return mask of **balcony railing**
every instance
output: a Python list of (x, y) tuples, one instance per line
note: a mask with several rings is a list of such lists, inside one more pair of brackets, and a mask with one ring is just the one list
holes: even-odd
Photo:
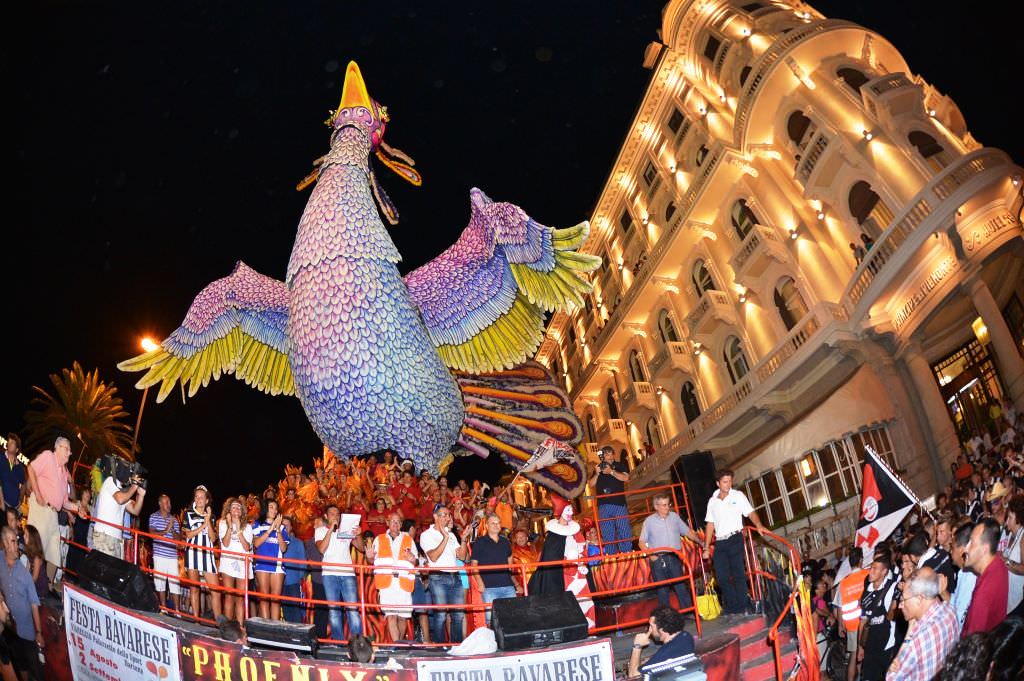
[(622, 395), (623, 409), (625, 413), (630, 414), (637, 407), (653, 410), (657, 409), (655, 388), (650, 382), (642, 381), (632, 381)]
[(662, 471), (699, 437), (731, 413), (738, 413), (737, 408), (753, 393), (755, 388), (773, 376), (802, 348), (807, 345), (820, 329), (830, 323), (848, 321), (846, 310), (839, 305), (821, 304), (802, 319), (772, 351), (759, 362), (729, 391), (653, 455), (646, 458), (633, 472), (633, 478), (639, 482), (651, 479)]
[(999, 150), (983, 148), (964, 156), (932, 180), (893, 221), (872, 247), (857, 269), (843, 297), (851, 312), (856, 308), (869, 287), (908, 238), (929, 218), (936, 207), (972, 178), (989, 169), (1012, 164), (1008, 156)]
[(808, 147), (805, 155), (799, 167), (798, 174), (801, 181), (806, 185), (814, 170), (818, 162), (826, 150), (829, 144), (828, 137), (824, 134), (819, 134)]
[(718, 325), (716, 322), (727, 323), (736, 323), (735, 311), (727, 294), (721, 291), (706, 289), (695, 307), (686, 318), (686, 323), (691, 337), (703, 335), (710, 335)]
[(915, 84), (902, 73), (897, 73), (876, 80), (869, 84), (869, 89), (876, 95), (881, 95), (888, 91), (914, 85)]
[(756, 277), (760, 275), (768, 264), (767, 259), (772, 258), (781, 262), (788, 262), (789, 256), (783, 242), (774, 229), (756, 223), (744, 239), (732, 260), (733, 269), (737, 274), (737, 279), (750, 276)]

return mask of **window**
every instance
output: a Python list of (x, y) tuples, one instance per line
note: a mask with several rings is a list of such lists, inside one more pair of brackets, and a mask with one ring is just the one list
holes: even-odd
[(709, 290), (717, 290), (714, 282), (703, 259), (699, 259), (694, 265), (692, 273), (692, 282), (699, 297)]
[(568, 345), (569, 348), (575, 348), (578, 343), (577, 335), (574, 322), (570, 320), (566, 326), (569, 344)]
[(712, 61), (714, 61), (716, 55), (721, 45), (721, 41), (714, 35), (709, 35), (703, 52), (703, 56)]
[(749, 364), (739, 338), (735, 336), (730, 336), (726, 341), (724, 353), (724, 357), (731, 382), (735, 384), (741, 380), (749, 371)]
[(733, 204), (731, 212), (731, 223), (740, 240), (744, 240), (753, 228), (755, 224), (759, 222), (758, 218), (749, 206), (745, 199), (740, 199)]
[(645, 184), (649, 187), (653, 184), (657, 176), (657, 170), (652, 162), (648, 162), (645, 168), (643, 173), (643, 177)]
[(702, 165), (708, 154), (709, 150), (706, 146), (702, 144), (697, 151), (695, 159), (696, 164), (698, 167)]
[(744, 66), (739, 75), (739, 84), (743, 86), (751, 73), (752, 67), (748, 65)]
[(804, 513), (808, 510), (808, 506), (801, 481), (801, 474), (800, 467), (797, 461), (791, 461), (781, 467), (781, 471), (791, 514), (789, 518), (795, 517)]
[(777, 476), (776, 471), (771, 471), (761, 476), (760, 481), (763, 486), (767, 508), (769, 512), (768, 519), (768, 523), (772, 526), (780, 525), (786, 522), (787, 518), (785, 510), (785, 505), (782, 496), (782, 491)]
[(596, 435), (597, 431), (594, 420), (593, 415), (588, 413), (586, 417), (586, 426), (588, 441), (591, 442), (596, 442), (597, 440)]
[(837, 76), (845, 82), (847, 86), (851, 88), (855, 93), (859, 93), (861, 87), (869, 81), (869, 78), (862, 72), (851, 67), (844, 67), (837, 70)]
[(559, 360), (557, 356), (552, 359), (551, 369), (554, 375), (556, 380), (562, 380), (562, 372)]
[(624, 209), (619, 219), (619, 224), (624, 234), (629, 232), (633, 225), (632, 217), (628, 209)]
[(606, 392), (606, 405), (608, 413), (610, 419), (620, 419), (619, 412), (616, 396), (613, 388), (608, 388)]
[(856, 486), (852, 483), (848, 488), (844, 483), (844, 477), (832, 445), (827, 445), (817, 452), (820, 473), (824, 478), (826, 490), (831, 502), (837, 503), (856, 492)]
[(674, 133), (678, 133), (679, 130), (684, 120), (684, 114), (677, 108), (673, 108), (673, 112), (669, 118), (667, 124), (670, 130)]
[(893, 215), (886, 205), (881, 201), (879, 195), (873, 191), (868, 183), (864, 181), (859, 181), (851, 187), (848, 197), (848, 205), (850, 212), (868, 235), (873, 238), (877, 238), (891, 222)]
[(937, 171), (942, 169), (946, 164), (943, 146), (936, 141), (934, 137), (922, 131), (912, 131), (908, 136), (908, 141), (915, 147), (917, 151), (928, 163), (931, 168)]
[(646, 441), (656, 450), (661, 448), (663, 444), (658, 423), (656, 417), (650, 417), (647, 421), (645, 430), (646, 434)]
[(745, 487), (748, 498), (755, 511), (766, 526), (772, 525), (769, 513), (767, 511), (763, 488), (759, 479), (755, 479), (748, 482)]
[(677, 206), (674, 202), (670, 202), (666, 207), (665, 212), (665, 218), (666, 222), (670, 220), (677, 210)]
[(787, 331), (791, 331), (808, 312), (808, 308), (793, 279), (785, 276), (777, 285), (774, 292), (774, 303)]
[(665, 343), (672, 342), (678, 342), (679, 338), (670, 315), (666, 309), (662, 309), (659, 313), (658, 318), (658, 326), (662, 341)]
[(793, 112), (787, 119), (787, 134), (790, 140), (799, 148), (803, 148), (803, 142), (807, 132), (811, 125), (811, 120), (803, 112), (798, 110)]
[(631, 379), (635, 382), (647, 382), (646, 372), (638, 351), (634, 349), (630, 352), (629, 359), (629, 367)]
[(695, 386), (692, 381), (686, 381), (683, 385), (681, 391), (680, 398), (686, 420), (688, 424), (692, 423), (701, 415), (701, 410), (697, 396)]

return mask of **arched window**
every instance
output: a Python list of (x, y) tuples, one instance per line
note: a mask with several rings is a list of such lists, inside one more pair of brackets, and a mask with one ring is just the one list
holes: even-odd
[(663, 444), (658, 423), (656, 417), (650, 417), (647, 421), (645, 430), (646, 432), (646, 441), (656, 450), (661, 448)]
[(597, 439), (596, 435), (597, 431), (593, 415), (588, 413), (586, 417), (586, 427), (588, 439), (589, 442), (596, 442)]
[(635, 382), (646, 382), (647, 380), (646, 373), (638, 351), (634, 349), (630, 352), (629, 359), (629, 368), (631, 379)]
[(658, 327), (662, 341), (666, 343), (679, 341), (679, 337), (675, 329), (674, 324), (669, 313), (666, 309), (662, 309), (659, 313), (658, 318)]
[(673, 202), (669, 202), (665, 209), (665, 219), (667, 223), (677, 211), (677, 205)]
[(616, 396), (613, 388), (608, 388), (606, 395), (606, 405), (609, 419), (620, 419), (619, 412)]
[(734, 336), (730, 336), (726, 341), (724, 353), (724, 357), (729, 375), (732, 383), (735, 384), (741, 380), (749, 371), (749, 364), (743, 348), (742, 343), (738, 337)]
[(701, 415), (701, 410), (696, 391), (695, 385), (690, 381), (686, 381), (683, 385), (681, 391), (680, 398), (685, 417), (688, 424), (693, 422)]
[(808, 308), (793, 279), (785, 276), (777, 285), (774, 292), (774, 301), (778, 312), (787, 330), (792, 330), (797, 324), (808, 312)]
[(803, 148), (802, 143), (807, 132), (811, 125), (811, 120), (803, 112), (798, 110), (793, 112), (787, 119), (787, 134), (790, 140), (799, 147)]
[(861, 87), (869, 81), (869, 78), (861, 71), (851, 67), (844, 67), (837, 70), (837, 76), (845, 82), (854, 92), (859, 93)]
[(709, 150), (706, 146), (702, 144), (697, 151), (695, 162), (698, 167), (701, 166), (709, 152)]
[(694, 265), (692, 273), (692, 282), (697, 292), (698, 296), (709, 290), (717, 290), (714, 282), (704, 260), (700, 259)]
[(745, 239), (753, 228), (755, 224), (759, 222), (758, 218), (748, 205), (746, 199), (740, 199), (733, 204), (731, 212), (731, 222), (734, 229), (741, 240)]
[(944, 149), (942, 145), (938, 143), (936, 139), (926, 132), (916, 130), (909, 133), (908, 140), (916, 149), (919, 154), (925, 159), (934, 170), (940, 170), (945, 166)]
[(752, 70), (751, 66), (747, 65), (748, 66), (744, 66), (739, 75), (739, 82), (741, 86), (744, 85)]
[(871, 189), (870, 185), (865, 181), (859, 181), (851, 187), (848, 197), (848, 205), (851, 214), (870, 237), (875, 238), (887, 227), (893, 216), (890, 210), (880, 199), (879, 195)]
[(552, 359), (551, 369), (554, 375), (556, 381), (561, 380), (562, 376), (562, 372), (559, 360), (557, 356)]
[(576, 347), (578, 341), (574, 322), (570, 320), (568, 324), (566, 325), (569, 343), (569, 347), (572, 348)]

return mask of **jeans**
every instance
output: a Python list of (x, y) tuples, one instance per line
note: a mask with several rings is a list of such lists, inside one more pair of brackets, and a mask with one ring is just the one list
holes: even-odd
[[(303, 624), (305, 612), (305, 605), (301, 603), (284, 601), (282, 603), (283, 618), (286, 622)], [(284, 584), (282, 588), (282, 595), (292, 597), (301, 597), (301, 583), (295, 583), (293, 584)]]
[(747, 594), (746, 585), (744, 549), (742, 534), (738, 532), (724, 540), (716, 540), (713, 558), (713, 567), (722, 599), (723, 613), (728, 614), (742, 614), (750, 605)]
[[(504, 586), (502, 587), (489, 587), (485, 588), (482, 594), (482, 602), (485, 604), (492, 604), (495, 599), (502, 598), (514, 598), (516, 595), (515, 586)], [(486, 609), (486, 618), (487, 626), (490, 628), (492, 616), (492, 609)]]
[[(430, 575), (430, 589), (435, 605), (459, 605), (465, 603), (465, 594), (458, 572), (434, 574)], [(463, 641), (463, 627), (464, 611), (455, 609), (438, 609), (431, 612), (430, 618), (432, 643), (442, 642), (446, 640), (445, 633), (445, 615), (451, 615), (451, 631), (450, 642), (459, 643)]]
[[(600, 537), (603, 544), (603, 550), (606, 555), (621, 552), (625, 553), (632, 550), (632, 530), (627, 515), (627, 510), (625, 506), (611, 503), (600, 503), (598, 509), (600, 532)], [(604, 520), (611, 517), (611, 520)]]
[[(356, 577), (352, 575), (323, 575), (323, 582), (327, 601), (341, 601), (354, 603), (359, 601), (358, 589)], [(329, 611), (332, 639), (339, 640), (344, 638), (343, 626), (340, 606), (331, 605)], [(355, 607), (344, 607), (347, 612), (349, 627), (349, 638), (360, 635), (362, 631), (359, 610)]]
[[(668, 553), (662, 553), (653, 558), (650, 562), (651, 575), (654, 581), (663, 581), (682, 577), (683, 572), (680, 560), (676, 554)], [(657, 593), (659, 603), (666, 606), (670, 605), (670, 597), (669, 586), (674, 589), (680, 608), (685, 609), (693, 605), (688, 583), (683, 580), (670, 585), (658, 586)]]

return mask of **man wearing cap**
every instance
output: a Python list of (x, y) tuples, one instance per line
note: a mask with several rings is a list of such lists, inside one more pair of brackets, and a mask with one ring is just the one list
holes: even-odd
[(732, 488), (733, 472), (729, 469), (722, 469), (716, 476), (717, 490), (707, 504), (704, 558), (710, 557), (710, 543), (716, 539), (713, 562), (715, 574), (723, 597), (723, 611), (727, 614), (742, 614), (750, 609), (746, 588), (745, 565), (742, 532), (744, 516), (748, 518), (760, 530), (764, 530), (756, 512), (743, 493)]
[(627, 465), (620, 460), (620, 455), (610, 446), (605, 446), (600, 450), (598, 463), (588, 483), (598, 493), (598, 504), (599, 528), (605, 554), (631, 551), (632, 530), (627, 515), (625, 492), (625, 484), (629, 479)]
[[(681, 578), (683, 574), (682, 565), (678, 553), (682, 548), (681, 537), (687, 537), (703, 549), (704, 544), (674, 510), (670, 510), (670, 496), (666, 493), (660, 493), (654, 496), (653, 503), (655, 512), (644, 521), (639, 538), (640, 549), (653, 552), (648, 555), (653, 580), (658, 582)], [(671, 585), (675, 591), (680, 609), (687, 609), (693, 605), (688, 582), (678, 581)], [(669, 586), (663, 585), (657, 588), (658, 599), (661, 605), (670, 605)]]

